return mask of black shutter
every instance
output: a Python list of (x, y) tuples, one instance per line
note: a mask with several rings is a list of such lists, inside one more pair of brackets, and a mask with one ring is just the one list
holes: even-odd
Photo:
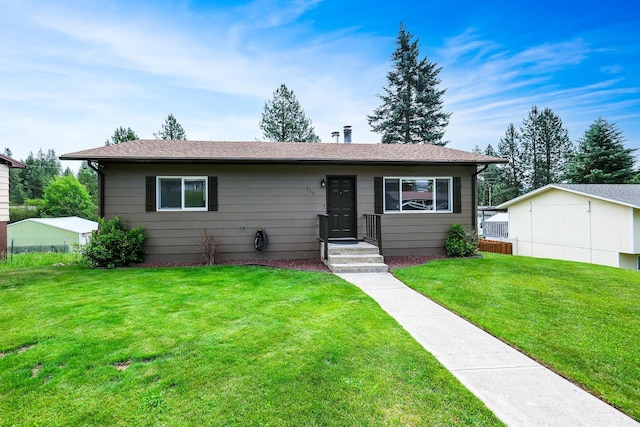
[(212, 176), (208, 176), (208, 211), (218, 211), (218, 177)]
[(374, 214), (383, 214), (383, 177), (374, 177)]
[(151, 212), (156, 211), (156, 176), (146, 176), (146, 211)]
[(461, 177), (453, 177), (453, 213), (461, 213), (462, 209), (461, 190)]

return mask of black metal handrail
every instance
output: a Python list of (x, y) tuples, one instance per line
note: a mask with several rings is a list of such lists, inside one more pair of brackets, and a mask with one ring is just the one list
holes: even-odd
[(324, 243), (324, 259), (327, 260), (328, 258), (328, 251), (329, 229), (328, 225), (329, 221), (329, 215), (325, 213), (326, 214), (318, 214), (319, 226), (319, 231), (318, 240)]
[(364, 213), (365, 221), (365, 233), (364, 237), (365, 241), (369, 241), (374, 243), (378, 246), (380, 255), (382, 252), (382, 237), (381, 214), (368, 214)]

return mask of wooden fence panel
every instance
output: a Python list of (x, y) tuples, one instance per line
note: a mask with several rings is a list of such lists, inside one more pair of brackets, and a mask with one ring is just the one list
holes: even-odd
[(479, 251), (488, 252), (498, 253), (503, 254), (513, 254), (512, 242), (496, 241), (482, 239), (479, 239)]

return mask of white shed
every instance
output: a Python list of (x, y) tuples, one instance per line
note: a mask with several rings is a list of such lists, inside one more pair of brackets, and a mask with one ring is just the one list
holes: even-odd
[(57, 251), (67, 251), (71, 250), (74, 244), (83, 245), (87, 243), (89, 236), (98, 226), (97, 222), (73, 216), (74, 217), (50, 218), (30, 218), (14, 223), (8, 225), (7, 230), (7, 240), (9, 248), (13, 247), (15, 252), (50, 250)]
[(509, 221), (509, 237), (515, 239), (517, 248), (514, 252), (520, 255), (585, 262), (636, 270), (640, 269), (640, 185), (630, 184), (551, 184), (501, 204), (498, 208), (508, 209)]

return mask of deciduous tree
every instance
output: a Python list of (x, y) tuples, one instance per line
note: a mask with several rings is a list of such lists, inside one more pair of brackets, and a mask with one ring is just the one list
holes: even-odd
[(450, 113), (443, 112), (443, 96), (446, 90), (437, 88), (441, 82), (437, 75), (442, 70), (426, 58), (419, 59), (418, 39), (412, 41), (413, 37), (401, 23), (396, 42), (396, 51), (392, 54), (393, 68), (387, 75), (388, 86), (384, 88), (384, 93), (378, 95), (382, 102), (380, 106), (374, 110), (372, 115), (368, 116), (368, 121), (374, 132), (382, 134), (382, 142), (388, 144), (407, 144), (426, 143), (443, 146), (448, 143), (442, 139), (449, 121)]
[(289, 90), (284, 83), (274, 93), (272, 100), (266, 102), (259, 125), (265, 139), (272, 141), (283, 142), (320, 142), (320, 138), (316, 135), (311, 119), (307, 118), (303, 109), (297, 99), (293, 91)]
[(93, 220), (97, 219), (97, 212), (96, 207), (84, 186), (72, 175), (56, 176), (46, 188), (44, 194), (44, 198), (43, 213), (50, 216), (55, 217), (78, 216), (84, 218)]

